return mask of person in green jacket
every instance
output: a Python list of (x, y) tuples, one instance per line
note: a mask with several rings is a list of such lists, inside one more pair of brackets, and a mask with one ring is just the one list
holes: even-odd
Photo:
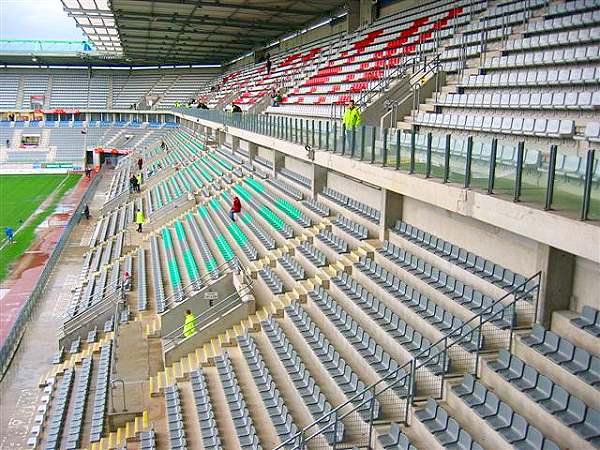
[(142, 227), (145, 221), (145, 217), (143, 211), (141, 210), (137, 210), (135, 214), (135, 221), (137, 225), (137, 230), (138, 232), (142, 232)]
[(142, 178), (142, 177), (141, 173), (136, 176), (137, 182), (137, 188), (138, 192), (141, 192)]
[(189, 337), (194, 335), (197, 332), (196, 327), (195, 318), (191, 310), (186, 310), (186, 314), (184, 324), (183, 333), (185, 337)]
[(343, 118), (343, 123), (345, 127), (347, 139), (348, 144), (350, 149), (354, 147), (354, 142), (355, 128), (361, 124), (362, 120), (360, 110), (356, 105), (354, 101), (350, 100), (349, 104), (344, 113)]

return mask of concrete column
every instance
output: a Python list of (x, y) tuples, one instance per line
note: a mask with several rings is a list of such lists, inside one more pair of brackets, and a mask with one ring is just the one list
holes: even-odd
[(273, 150), (273, 168), (272, 177), (276, 177), (277, 173), (281, 170), (281, 168), (285, 167), (285, 154), (282, 153), (276, 150)]
[(347, 32), (351, 33), (358, 29), (360, 25), (361, 0), (350, 0), (346, 2), (347, 6)]
[(216, 132), (216, 140), (218, 145), (221, 146), (225, 145), (226, 141), (226, 133), (223, 131), (219, 129), (217, 129)]
[(100, 153), (92, 152), (93, 158), (93, 166), (95, 167), (100, 165)]
[(257, 144), (252, 142), (248, 142), (248, 152), (250, 160), (250, 161), (254, 161), (256, 154), (257, 156), (258, 150), (258, 146)]
[(235, 154), (238, 150), (240, 146), (240, 138), (235, 136), (232, 136), (232, 141), (231, 148), (233, 153)]
[(316, 199), (318, 193), (322, 192), (323, 188), (327, 186), (327, 176), (328, 170), (327, 168), (313, 163), (312, 166), (312, 175), (311, 180), (312, 184), (311, 189), (313, 199)]
[(388, 238), (389, 233), (389, 229), (394, 227), (397, 220), (402, 219), (403, 201), (403, 197), (402, 195), (386, 189), (382, 189), (381, 198), (379, 239), (384, 240)]
[(360, 0), (360, 26), (363, 28), (372, 24), (377, 18), (377, 7), (372, 0)]
[(542, 324), (545, 328), (550, 328), (552, 315), (553, 311), (565, 310), (569, 309), (571, 301), (573, 286), (573, 278), (575, 262), (575, 256), (571, 254), (544, 244), (538, 244), (537, 259), (537, 268), (542, 271), (538, 308), (538, 323)]

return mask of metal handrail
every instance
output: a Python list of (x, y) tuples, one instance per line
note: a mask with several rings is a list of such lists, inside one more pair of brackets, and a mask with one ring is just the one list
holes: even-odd
[[(390, 127), (391, 129), (393, 127), (392, 120), (393, 122), (398, 107), (410, 94), (414, 95), (420, 88), (422, 79), (433, 73), (437, 75), (439, 72), (442, 66), (440, 62), (439, 55), (438, 55), (423, 67), (423, 69), (411, 75), (419, 74), (419, 79), (413, 81), (400, 92), (395, 94), (393, 99), (387, 99), (384, 104), (384, 105), (390, 109), (380, 118), (380, 127), (385, 128), (384, 123), (387, 118), (391, 116)], [(415, 110), (418, 111), (419, 102), (414, 100), (411, 109), (411, 113), (414, 114)], [(436, 100), (439, 88), (437, 85), (435, 90)]]
[[(213, 278), (215, 271), (221, 275), (221, 269), (224, 273), (233, 272), (236, 267), (240, 269), (241, 265), (237, 256), (230, 260), (217, 266), (211, 271), (204, 274), (194, 280), (185, 286), (181, 286), (181, 290), (184, 294), (184, 298), (179, 298), (177, 291), (164, 299), (165, 307), (166, 308), (176, 303), (179, 303), (190, 297), (185, 295), (186, 291), (198, 291), (204, 287), (193, 289), (200, 283), (203, 287), (206, 282), (210, 282)], [(244, 275), (245, 271), (243, 271)]]
[[(487, 308), (458, 327), (452, 330), (445, 336), (419, 352), (409, 361), (386, 375), (381, 379), (369, 385), (346, 401), (304, 427), (272, 450), (280, 450), (300, 440), (300, 445), (293, 448), (304, 450), (304, 444), (315, 437), (323, 434), (337, 422), (351, 413), (356, 411), (367, 402), (364, 402), (357, 406), (351, 405), (354, 401), (364, 396), (370, 391), (373, 391), (372, 399), (392, 388), (386, 385), (379, 392), (375, 392), (377, 386), (392, 378), (397, 378), (399, 373), (406, 373), (401, 379), (396, 379), (395, 383), (402, 381), (412, 373), (411, 387), (407, 400), (412, 400), (415, 392), (415, 382), (414, 375), (417, 369), (423, 367), (435, 357), (430, 355), (431, 349), (442, 343), (446, 344), (443, 352), (447, 353), (450, 348), (461, 343), (469, 335), (481, 330), (482, 326), (511, 307), (515, 307), (517, 301), (530, 298), (529, 294), (535, 289), (537, 293), (535, 300), (535, 312), (537, 316), (537, 304), (539, 292), (539, 283), (541, 279), (541, 271), (540, 271), (509, 291), (491, 304)], [(483, 317), (493, 312), (494, 306), (511, 296), (515, 297), (509, 304), (505, 304), (503, 308), (483, 321)], [(335, 414), (337, 418), (333, 424), (329, 424), (320, 429), (319, 424), (327, 423), (329, 418)], [(466, 333), (462, 332), (466, 326), (478, 321), (478, 326), (473, 328)], [(347, 407), (351, 408), (343, 416), (337, 417), (338, 412)], [(315, 427), (319, 429), (305, 439), (307, 431)], [(429, 358), (424, 359), (417, 367), (417, 361), (428, 354)], [(456, 336), (457, 339), (448, 345), (448, 339)], [(532, 285), (528, 284), (536, 278), (538, 283)], [(411, 371), (406, 370), (409, 366)]]
[[(252, 292), (252, 284), (244, 284), (239, 291), (237, 290), (207, 310), (194, 317), (193, 324), (194, 328), (199, 327), (206, 323), (210, 322), (215, 316), (217, 316), (224, 311), (232, 309), (228, 307), (236, 306), (243, 303), (243, 296)], [(161, 339), (166, 341), (164, 344), (165, 347), (173, 348), (179, 345), (186, 338), (184, 331), (187, 324), (182, 324)]]

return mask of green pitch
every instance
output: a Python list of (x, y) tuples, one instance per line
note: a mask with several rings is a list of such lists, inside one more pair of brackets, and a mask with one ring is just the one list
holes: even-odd
[[(20, 256), (31, 244), (35, 237), (35, 229), (41, 223), (52, 213), (59, 201), (66, 192), (75, 186), (81, 175), (69, 174), (40, 174), (38, 175), (0, 175), (0, 228), (1, 233), (0, 246), (0, 281), (6, 277), (10, 264)], [(8, 226), (12, 227), (15, 233), (16, 244), (6, 244), (4, 230)]]

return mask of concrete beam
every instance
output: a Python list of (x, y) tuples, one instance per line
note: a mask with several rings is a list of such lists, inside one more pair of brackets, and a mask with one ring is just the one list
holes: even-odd
[(361, 23), (361, 0), (350, 0), (346, 2), (347, 12), (347, 21), (346, 19), (347, 27), (347, 32), (352, 33), (360, 27)]
[[(314, 164), (394, 192), (503, 229), (527, 238), (582, 257), (600, 264), (600, 228), (595, 225), (566, 217), (554, 212), (545, 211), (451, 184), (444, 184), (438, 180), (425, 179), (395, 170), (389, 167), (383, 167), (347, 158), (330, 152), (316, 151)], [(267, 148), (271, 148), (311, 164), (304, 146), (238, 128), (228, 127), (228, 132), (245, 140)], [(211, 128), (223, 127), (219, 123), (203, 120), (201, 121)], [(181, 115), (185, 119), (196, 121), (195, 116)]]
[(550, 328), (553, 311), (569, 310), (573, 291), (573, 287), (575, 260), (574, 255), (540, 243), (537, 254), (537, 260), (538, 270), (542, 270), (538, 307), (538, 322), (546, 328)]
[(255, 158), (258, 153), (258, 146), (256, 143), (248, 141), (248, 152), (250, 160), (250, 161), (254, 161)]
[(382, 189), (380, 213), (381, 211), (380, 220), (379, 240), (383, 240), (388, 239), (389, 229), (394, 227), (394, 226), (398, 220), (402, 219), (403, 201), (403, 196), (395, 192), (386, 189)]

